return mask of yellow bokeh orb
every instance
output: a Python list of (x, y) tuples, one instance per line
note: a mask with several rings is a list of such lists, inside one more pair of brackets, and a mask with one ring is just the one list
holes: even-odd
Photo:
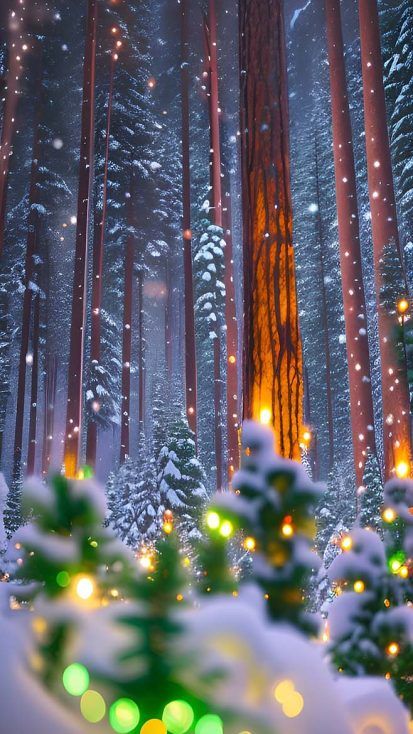
[(167, 734), (167, 728), (163, 722), (159, 719), (151, 719), (146, 721), (140, 730), (140, 734)]
[(76, 583), (75, 590), (76, 588), (76, 595), (83, 600), (88, 600), (93, 595), (95, 587), (93, 580), (89, 577), (85, 576), (79, 578)]
[(106, 704), (101, 694), (93, 690), (87, 690), (82, 696), (80, 703), (80, 709), (83, 716), (89, 723), (98, 723), (104, 718), (106, 711)]

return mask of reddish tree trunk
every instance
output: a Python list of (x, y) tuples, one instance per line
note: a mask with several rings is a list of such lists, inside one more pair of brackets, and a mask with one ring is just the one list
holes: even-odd
[(302, 434), (302, 356), (299, 330), (292, 234), (292, 213), (289, 165), (288, 112), (285, 51), (282, 3), (278, 0), (240, 0), (241, 140), (244, 240), (244, 374), (243, 384), (244, 417), (259, 419), (274, 426), (277, 448), (281, 455), (299, 460)]
[(172, 325), (171, 321), (172, 309), (172, 290), (170, 272), (170, 266), (168, 261), (166, 268), (166, 286), (165, 309), (165, 361), (168, 379), (171, 380), (172, 376)]
[(82, 426), (83, 380), (83, 362), (86, 300), (87, 250), (90, 207), (90, 195), (93, 164), (95, 79), (97, 9), (97, 0), (88, 0), (88, 11), (85, 47), (81, 130), (80, 159), (76, 238), (71, 318), (66, 429), (64, 460), (66, 474), (69, 478), (76, 476), (78, 467), (80, 439)]
[[(121, 410), (121, 429), (120, 452), (120, 463), (122, 464), (129, 455), (130, 449), (130, 418), (131, 378), (130, 374), (131, 366), (132, 342), (132, 311), (133, 289), (134, 249), (134, 240), (133, 236), (130, 232), (127, 238), (125, 254), (124, 269), (124, 303), (123, 326), (122, 363), (122, 387)], [(129, 220), (131, 224), (131, 203), (129, 203)]]
[(340, 0), (325, 0), (331, 96), (336, 195), (343, 301), (345, 320), (346, 342), (350, 393), (350, 408), (354, 463), (357, 487), (362, 486), (365, 462), (369, 452), (375, 452), (374, 415), (367, 330), (367, 318), (360, 245), (359, 221), (352, 131), (348, 98), (340, 8)]
[(394, 469), (410, 466), (411, 448), (409, 417), (409, 400), (406, 363), (399, 360), (394, 344), (395, 319), (380, 305), (381, 275), (381, 264), (385, 250), (392, 246), (400, 254), (400, 249), (387, 123), (383, 81), (379, 21), (376, 0), (359, 0), (359, 9), (365, 128), (369, 194), (370, 200), (377, 301), (381, 364), (383, 416), (383, 436), (385, 476), (389, 477)]
[(48, 360), (45, 384), (44, 419), (43, 434), (42, 465), (42, 474), (47, 475), (50, 466), (53, 444), (54, 418), (55, 402), (56, 398), (57, 376), (57, 358), (54, 356)]
[[(211, 208), (213, 224), (222, 229), (223, 225), (222, 191), (221, 160), (220, 120), (219, 113), (218, 70), (217, 47), (217, 28), (215, 4), (215, 0), (209, 0), (209, 8), (208, 19), (206, 23), (206, 33), (209, 85), (209, 111), (210, 133)], [(216, 337), (213, 344), (214, 362), (214, 426), (215, 448), (216, 478), (216, 489), (221, 491), (223, 480), (223, 462), (222, 431), (221, 417), (222, 399), (221, 354), (221, 326), (219, 318), (216, 324)]]
[(188, 23), (189, 15), (188, 0), (181, 0), (181, 96), (182, 118), (182, 192), (183, 214), (182, 224), (184, 252), (184, 302), (185, 324), (185, 372), (186, 412), (189, 425), (196, 438), (197, 432), (197, 380), (195, 334), (194, 300), (192, 253), (191, 212), (190, 176), (190, 138), (189, 115), (189, 38)]
[[(101, 215), (96, 212), (96, 220), (94, 228), (92, 297), (91, 310), (91, 335), (90, 358), (91, 364), (99, 364), (101, 357), (101, 315), (104, 244), (108, 194), (107, 190), (110, 147), (110, 135), (113, 95), (115, 56), (112, 52), (110, 63), (110, 71), (106, 126), (105, 151), (102, 195), (103, 199)], [(87, 433), (86, 456), (87, 463), (92, 467), (96, 467), (97, 435), (97, 422), (90, 418), (88, 424)]]
[(22, 315), (22, 326), (19, 357), (14, 444), (14, 469), (13, 476), (17, 476), (22, 463), (22, 449), (25, 406), (27, 365), (31, 362), (32, 357), (29, 353), (30, 328), (32, 312), (32, 283), (34, 279), (35, 269), (34, 259), (37, 252), (38, 242), (39, 215), (35, 206), (37, 199), (38, 172), (40, 155), (41, 139), (40, 140), (41, 130), (40, 126), (42, 110), (42, 99), (41, 66), (39, 66), (40, 71), (39, 78), (39, 92), (34, 129), (34, 133), (30, 179), (29, 196), (28, 230), (25, 260), (24, 279), (24, 289)]
[(28, 449), (27, 472), (28, 476), (34, 475), (35, 469), (36, 449), (37, 439), (37, 415), (38, 393), (39, 357), (40, 318), (40, 297), (38, 294), (34, 302), (33, 313), (32, 347), (33, 363), (32, 361), (31, 383), (30, 408), (28, 443)]
[(139, 430), (139, 437), (143, 436), (144, 428), (144, 414), (145, 404), (144, 397), (145, 393), (144, 384), (144, 330), (143, 289), (144, 276), (143, 271), (139, 271), (138, 276), (138, 337), (139, 341), (138, 348), (138, 367), (139, 389), (139, 412), (138, 416)]
[(238, 374), (238, 327), (236, 311), (233, 254), (232, 231), (231, 202), (230, 191), (226, 196), (223, 208), (223, 222), (226, 242), (225, 255), (225, 287), (226, 293), (225, 310), (227, 356), (227, 370), (226, 381), (227, 405), (228, 476), (229, 482), (239, 467), (239, 444), (238, 435), (239, 421)]
[[(8, 61), (9, 65), (6, 78), (5, 97), (0, 145), (0, 255), (3, 249), (6, 218), (7, 194), (10, 160), (13, 150), (13, 140), (16, 123), (16, 117), (19, 95), (19, 81), (22, 69), (21, 62), (17, 57), (22, 55), (15, 52), (21, 44), (21, 28), (10, 16), (9, 23), (10, 39), (8, 45)], [(22, 8), (16, 3), (16, 20), (21, 16)]]

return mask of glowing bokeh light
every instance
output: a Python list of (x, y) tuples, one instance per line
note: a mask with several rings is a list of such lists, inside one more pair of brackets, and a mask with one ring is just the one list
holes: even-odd
[(192, 707), (185, 700), (175, 700), (167, 704), (164, 709), (162, 717), (162, 720), (170, 734), (185, 734), (192, 726), (194, 719), (194, 713)]
[(218, 529), (218, 528), (220, 524), (220, 518), (217, 512), (212, 511), (207, 514), (206, 521), (207, 527), (213, 530)]
[(133, 700), (126, 698), (121, 698), (114, 702), (110, 708), (109, 715), (110, 724), (114, 730), (119, 734), (127, 734), (135, 729), (139, 722), (140, 718), (140, 712), (138, 706)]
[(200, 718), (196, 725), (195, 730), (195, 734), (223, 734), (223, 723), (220, 717), (216, 715), (212, 714), (207, 714)]
[(150, 719), (143, 725), (140, 731), (140, 734), (167, 734), (167, 729), (165, 724), (159, 719)]
[(83, 716), (89, 723), (98, 723), (104, 718), (106, 711), (106, 704), (101, 694), (93, 690), (87, 690), (82, 696), (80, 704), (80, 709)]
[(63, 588), (67, 587), (70, 583), (70, 576), (68, 572), (64, 571), (60, 571), (56, 576), (56, 581), (59, 586)]
[(62, 679), (65, 690), (72, 696), (82, 696), (89, 687), (90, 677), (87, 668), (79, 663), (73, 663), (64, 670)]

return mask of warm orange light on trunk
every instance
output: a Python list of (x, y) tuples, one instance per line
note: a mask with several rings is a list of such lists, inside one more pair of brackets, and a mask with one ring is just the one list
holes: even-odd
[(289, 158), (287, 90), (282, 4), (276, 0), (240, 0), (241, 135), (242, 147), (244, 248), (244, 379), (243, 383), (244, 416), (272, 423), (276, 434), (277, 450), (284, 456), (299, 460), (302, 431), (302, 356), (298, 320), (293, 243)]

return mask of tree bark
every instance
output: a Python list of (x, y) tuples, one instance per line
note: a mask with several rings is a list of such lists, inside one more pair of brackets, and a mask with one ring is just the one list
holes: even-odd
[[(132, 344), (132, 312), (133, 290), (134, 250), (134, 239), (133, 234), (129, 232), (127, 238), (125, 253), (124, 268), (124, 303), (123, 326), (122, 361), (122, 385), (121, 408), (121, 429), (120, 452), (120, 464), (124, 463), (130, 452), (130, 418), (131, 378), (130, 374), (131, 366)], [(128, 216), (130, 225), (132, 224), (131, 199), (129, 199)]]
[(37, 421), (38, 389), (39, 367), (39, 349), (40, 327), (40, 296), (38, 293), (34, 302), (33, 313), (32, 346), (33, 363), (32, 361), (31, 382), (30, 405), (29, 417), (28, 451), (27, 470), (27, 475), (30, 476), (35, 473), (36, 447), (37, 443)]
[(289, 163), (288, 112), (285, 49), (282, 4), (279, 0), (239, 0), (241, 92), (241, 151), (243, 198), (244, 250), (244, 350), (243, 383), (244, 417), (271, 423), (275, 431), (277, 449), (282, 456), (300, 460), (300, 441), (302, 437), (302, 356), (299, 330), (292, 232), (292, 214)]
[(181, 0), (180, 6), (181, 10), (181, 96), (182, 118), (182, 192), (183, 214), (182, 222), (184, 257), (184, 278), (185, 350), (185, 372), (186, 412), (189, 426), (195, 435), (195, 441), (197, 434), (197, 380), (195, 334), (194, 297), (192, 255), (191, 210), (190, 177), (190, 140), (189, 117), (189, 34), (188, 25), (189, 11), (188, 0)]
[(39, 88), (39, 93), (35, 118), (29, 191), (28, 231), (25, 257), (24, 280), (24, 289), (22, 313), (22, 323), (17, 384), (16, 412), (14, 442), (14, 452), (13, 456), (14, 464), (13, 476), (18, 476), (23, 461), (23, 437), (26, 390), (26, 376), (27, 368), (34, 356), (29, 354), (30, 329), (32, 314), (33, 284), (35, 273), (35, 259), (38, 249), (39, 214), (36, 207), (38, 194), (38, 178), (41, 144), (41, 124), (43, 96), (42, 79), (42, 61), (39, 57), (39, 76), (38, 80)]
[(316, 140), (315, 152), (316, 193), (318, 210), (317, 213), (317, 221), (320, 258), (319, 262), (320, 266), (321, 296), (321, 317), (323, 329), (325, 356), (326, 392), (327, 416), (328, 438), (328, 471), (331, 472), (334, 464), (334, 433), (333, 400), (331, 374), (331, 355), (329, 333), (328, 304), (325, 283), (324, 249), (325, 245), (321, 212), (321, 202), (319, 180), (319, 166), (317, 142)]
[(66, 428), (64, 459), (66, 476), (75, 478), (78, 468), (80, 439), (82, 427), (83, 399), (83, 363), (86, 302), (87, 252), (93, 161), (96, 41), (97, 15), (97, 0), (88, 0), (88, 10), (85, 47), (81, 131), (79, 181), (75, 254), (71, 319)]
[(144, 274), (141, 269), (138, 274), (138, 359), (139, 398), (139, 411), (138, 415), (139, 433), (139, 440), (143, 436), (144, 432), (145, 393), (144, 387), (145, 383), (144, 348), (144, 322), (143, 299), (143, 292)]
[(352, 130), (349, 107), (340, 8), (340, 0), (325, 0), (331, 97), (336, 197), (342, 285), (350, 395), (350, 408), (354, 464), (357, 487), (362, 486), (365, 462), (369, 453), (375, 453), (374, 415), (367, 324), (367, 315), (363, 279), (356, 183)]
[(381, 267), (385, 250), (392, 246), (401, 258), (387, 124), (383, 79), (379, 20), (376, 0), (359, 0), (359, 11), (363, 88), (368, 181), (371, 215), (380, 347), (383, 414), (383, 437), (385, 478), (389, 478), (398, 466), (406, 465), (410, 467), (411, 443), (409, 420), (409, 399), (406, 362), (398, 359), (394, 342), (394, 330), (397, 323), (396, 318), (387, 312), (386, 308), (380, 305), (380, 291), (382, 286)]
[(53, 444), (54, 418), (55, 402), (56, 398), (57, 376), (57, 358), (54, 356), (48, 359), (46, 371), (45, 388), (44, 413), (43, 441), (42, 454), (42, 472), (43, 476), (47, 475), (50, 466)]
[(227, 351), (227, 370), (226, 381), (227, 403), (227, 432), (228, 454), (228, 480), (231, 481), (233, 474), (239, 469), (239, 447), (238, 432), (240, 420), (239, 411), (238, 384), (238, 327), (236, 311), (233, 254), (232, 231), (231, 201), (230, 192), (226, 193), (223, 209), (223, 221), (226, 245), (225, 252), (225, 289), (226, 293), (225, 308), (226, 337)]
[[(105, 148), (102, 201), (102, 209), (100, 217), (96, 211), (96, 220), (94, 230), (93, 257), (93, 268), (91, 318), (91, 335), (90, 358), (91, 363), (99, 364), (101, 357), (101, 316), (104, 245), (108, 193), (107, 189), (108, 179), (108, 171), (110, 148), (110, 135), (114, 82), (115, 54), (111, 52), (108, 100), (106, 122), (106, 129)], [(87, 430), (86, 458), (87, 464), (95, 469), (96, 463), (97, 439), (97, 421), (89, 418)]]
[[(206, 34), (209, 88), (210, 157), (211, 185), (211, 204), (212, 220), (215, 226), (223, 228), (222, 186), (221, 167), (221, 148), (218, 77), (217, 38), (217, 26), (215, 4), (215, 0), (209, 0), (209, 7), (208, 18), (206, 22)], [(222, 400), (221, 345), (221, 324), (217, 313), (216, 336), (213, 343), (214, 365), (214, 431), (216, 475), (216, 487), (219, 492), (223, 486), (223, 442), (221, 418)]]
[[(19, 92), (19, 80), (21, 75), (22, 69), (21, 61), (18, 60), (16, 51), (21, 35), (21, 30), (18, 25), (13, 26), (13, 22), (10, 18), (9, 27), (10, 39), (8, 45), (8, 60), (7, 85), (5, 89), (5, 100), (4, 104), (0, 145), (0, 254), (2, 253), (4, 245), (4, 236), (6, 221), (7, 194), (10, 163), (10, 158), (13, 152), (13, 140), (16, 124), (16, 115), (18, 106)], [(16, 14), (20, 17), (22, 10), (20, 6), (16, 3)]]

